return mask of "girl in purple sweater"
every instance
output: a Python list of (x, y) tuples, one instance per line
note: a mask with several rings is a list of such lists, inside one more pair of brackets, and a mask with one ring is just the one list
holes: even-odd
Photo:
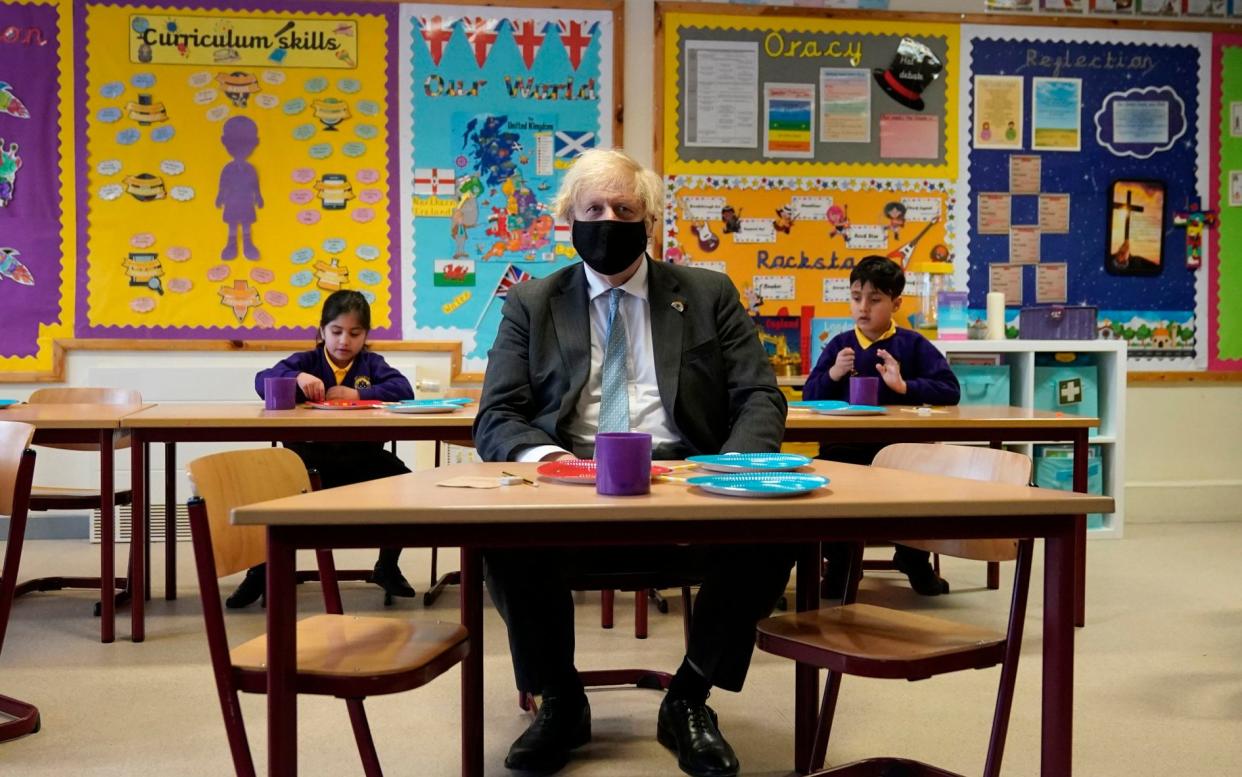
[[(366, 349), (366, 340), (371, 327), (370, 308), (365, 298), (357, 291), (340, 290), (333, 293), (324, 302), (315, 348), (291, 355), (272, 367), (255, 374), (255, 388), (260, 397), (264, 397), (264, 380), (270, 377), (296, 377), (298, 401), (349, 400), (371, 400), (396, 401), (414, 398), (414, 392), (408, 380), (379, 355)], [(311, 469), (319, 471), (322, 487), (329, 488), (402, 474), (410, 471), (398, 457), (377, 442), (317, 443), (287, 443)], [(381, 549), (370, 580), (383, 588), (387, 596), (413, 597), (417, 594), (401, 572), (397, 563), (401, 548), (385, 548)], [(225, 600), (229, 608), (243, 608), (259, 599), (265, 591), (265, 564), (250, 569), (236, 591)]]

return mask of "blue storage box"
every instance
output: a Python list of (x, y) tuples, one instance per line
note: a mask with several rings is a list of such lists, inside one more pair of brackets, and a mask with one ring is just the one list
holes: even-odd
[[(1034, 409), (1095, 417), (1099, 418), (1099, 382), (1098, 367), (1090, 356), (1084, 354), (1038, 356), (1036, 363), (1034, 386)], [(1098, 427), (1092, 427), (1092, 431), (1098, 432)]]
[(995, 405), (1008, 406), (1012, 404), (1010, 386), (1010, 365), (989, 365), (956, 364), (950, 366), (958, 380), (961, 389), (960, 405)]
[[(1073, 491), (1073, 445), (1037, 445), (1034, 450), (1035, 466), (1035, 483), (1038, 487)], [(1090, 444), (1087, 469), (1088, 481), (1088, 493), (1095, 495), (1103, 495), (1103, 464), (1100, 446)], [(1088, 529), (1104, 528), (1104, 514), (1094, 513), (1088, 515)]]

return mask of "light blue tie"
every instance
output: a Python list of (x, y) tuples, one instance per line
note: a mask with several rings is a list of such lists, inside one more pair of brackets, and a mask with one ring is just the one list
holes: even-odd
[(621, 299), (625, 292), (615, 287), (610, 292), (607, 341), (602, 369), (602, 392), (598, 432), (630, 432), (630, 421), (627, 380), (627, 358), (628, 346), (624, 318), (619, 309)]

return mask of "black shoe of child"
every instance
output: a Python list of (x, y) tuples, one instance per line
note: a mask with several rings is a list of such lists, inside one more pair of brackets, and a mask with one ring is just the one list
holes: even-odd
[(225, 601), (226, 607), (230, 609), (239, 609), (247, 607), (265, 596), (266, 576), (264, 563), (248, 569), (244, 579), (234, 592)]
[(417, 596), (416, 591), (402, 574), (398, 566), (385, 564), (378, 561), (373, 570), (371, 581), (382, 588), (388, 597), (396, 597), (411, 598)]
[(924, 596), (936, 596), (950, 593), (949, 583), (938, 576), (928, 560), (924, 559), (913, 560), (903, 557), (901, 553), (896, 553), (893, 560), (898, 569), (907, 575), (912, 589), (917, 593)]

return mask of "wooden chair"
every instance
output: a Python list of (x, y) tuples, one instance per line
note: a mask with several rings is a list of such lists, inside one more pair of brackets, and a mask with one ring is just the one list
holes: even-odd
[[(1030, 538), (1013, 541), (963, 541), (954, 548), (970, 558), (988, 557), (989, 547), (1005, 554), (1016, 548), (1017, 564), (1007, 631), (1002, 633), (928, 616), (855, 602), (858, 581), (851, 573), (842, 606), (768, 618), (758, 624), (757, 646), (762, 650), (829, 670), (810, 762), (812, 771), (823, 766), (842, 674), (915, 680), (955, 671), (1001, 665), (1000, 683), (983, 777), (998, 777), (1013, 697), (1030, 577), (1033, 542)], [(999, 450), (948, 445), (898, 444), (883, 448), (873, 465), (931, 474), (1024, 485), (1030, 482), (1031, 462), (1025, 455)], [(908, 759), (875, 758), (833, 768), (815, 774), (866, 777), (894, 774), (912, 777), (956, 777), (952, 773)], [(861, 563), (861, 545), (853, 552), (853, 569)]]
[[(0, 570), (0, 651), (2, 651), (14, 597), (24, 539), (36, 453), (28, 448), (36, 427), (25, 423), (0, 422), (0, 514), (9, 516), (10, 521), (3, 566)], [(0, 722), (0, 742), (37, 732), (40, 728), (39, 712), (34, 705), (0, 694), (0, 712), (10, 719)]]
[[(142, 403), (141, 393), (135, 390), (111, 388), (75, 387), (71, 388), (42, 388), (32, 393), (27, 401), (31, 404), (85, 404), (138, 405)], [(124, 604), (133, 593), (130, 575), (128, 571), (126, 577), (116, 577), (110, 585), (99, 577), (76, 577), (56, 576), (33, 579), (23, 583), (16, 589), (15, 596), (21, 596), (28, 593), (72, 589), (99, 589), (102, 596), (115, 596), (118, 604)], [(102, 495), (99, 488), (78, 488), (36, 485), (32, 489), (29, 509), (33, 511), (66, 510), (98, 510), (102, 508)], [(42, 447), (99, 453), (99, 445), (84, 443), (40, 443)], [(132, 491), (128, 489), (114, 490), (113, 503), (116, 507), (132, 504)], [(129, 448), (131, 435), (120, 434), (114, 444), (114, 450)], [(101, 543), (101, 558), (114, 552), (114, 545)], [(96, 603), (94, 613), (98, 617), (102, 609), (100, 603)], [(145, 516), (132, 516), (131, 521), (145, 520)], [(117, 589), (123, 589), (120, 594), (115, 593)]]
[[(229, 515), (236, 506), (307, 492), (311, 486), (305, 466), (296, 454), (282, 447), (229, 452), (198, 458), (187, 467), (197, 495), (188, 503), (191, 531), (210, 656), (236, 775), (255, 776), (237, 693), (266, 693), (266, 636), (257, 637), (229, 651), (217, 577), (228, 576), (265, 560), (265, 535), (262, 528), (232, 526)], [(366, 696), (400, 692), (424, 685), (463, 659), (471, 648), (465, 628), (459, 624), (417, 624), (395, 619), (344, 615), (330, 551), (316, 551), (327, 613), (300, 620), (297, 625), (297, 692), (336, 696), (345, 700), (366, 776), (382, 774), (362, 702)]]

